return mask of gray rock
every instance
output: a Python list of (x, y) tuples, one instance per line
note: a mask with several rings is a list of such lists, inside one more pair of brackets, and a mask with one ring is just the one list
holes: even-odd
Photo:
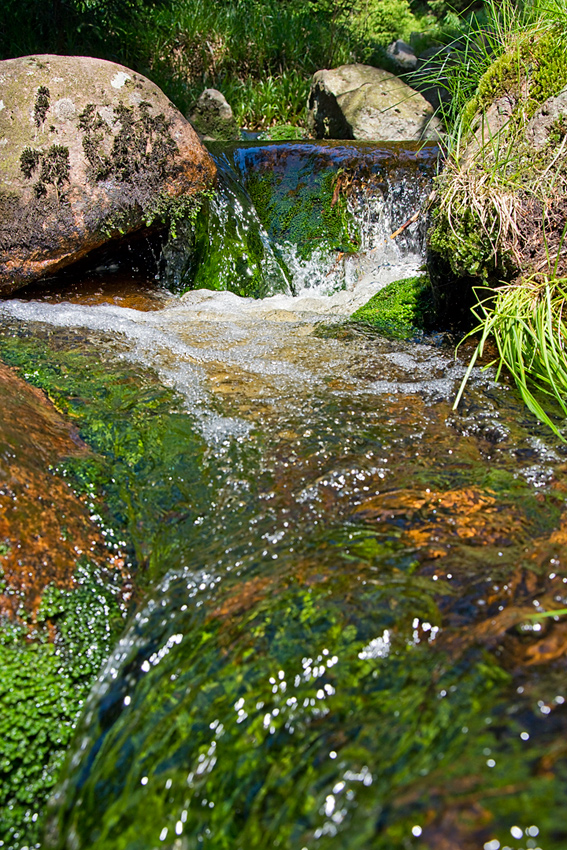
[(403, 72), (414, 71), (417, 67), (417, 58), (412, 47), (402, 40), (397, 40), (388, 46), (387, 53), (390, 58), (394, 63), (398, 72)]
[(534, 148), (538, 150), (544, 147), (548, 140), (550, 131), (559, 119), (563, 118), (567, 119), (567, 86), (557, 96), (549, 98), (538, 109), (528, 124), (526, 131), (526, 139)]
[(240, 132), (233, 115), (232, 109), (222, 93), (215, 89), (210, 88), (203, 91), (189, 117), (190, 122), (202, 138), (209, 140), (239, 140)]
[(212, 184), (217, 170), (189, 124), (154, 83), (123, 66), (90, 57), (40, 55), (0, 61), (0, 293), (8, 294), (25, 284), (68, 265), (113, 238), (119, 238), (144, 227), (148, 218), (159, 212), (166, 214), (177, 198), (197, 192)]
[(352, 64), (329, 70), (320, 70), (314, 75), (309, 96), (307, 121), (310, 132), (317, 138), (351, 139), (393, 141), (438, 140), (442, 134), (441, 122), (436, 118), (432, 107), (419, 93), (412, 89), (396, 76), (384, 70), (359, 64)]

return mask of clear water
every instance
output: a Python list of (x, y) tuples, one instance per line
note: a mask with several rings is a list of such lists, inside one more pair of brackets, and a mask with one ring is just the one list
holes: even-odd
[[(203, 446), (198, 465), (209, 486), (191, 518), (163, 524), (155, 544), (162, 577), (137, 611), (95, 685), (52, 808), (45, 847), (143, 850), (205, 848), (359, 850), (496, 850), (506, 848), (566, 848), (566, 631), (562, 617), (534, 619), (533, 613), (567, 606), (567, 533), (565, 451), (526, 411), (511, 386), (494, 384), (490, 373), (476, 371), (460, 411), (452, 412), (452, 402), (466, 363), (436, 339), (402, 343), (350, 333), (332, 339), (318, 333), (319, 324), (348, 314), (388, 279), (397, 279), (422, 259), (401, 249), (399, 261), (374, 249), (380, 238), (368, 227), (366, 253), (352, 259), (352, 284), (327, 295), (327, 268), (292, 296), (281, 294), (255, 302), (228, 292), (193, 291), (146, 312), (118, 305), (14, 300), (0, 306), (6, 325), (47, 340), (58, 334), (68, 348), (98, 351), (107, 363), (133, 363), (175, 389)], [(171, 467), (172, 489), (190, 486), (196, 467)]]

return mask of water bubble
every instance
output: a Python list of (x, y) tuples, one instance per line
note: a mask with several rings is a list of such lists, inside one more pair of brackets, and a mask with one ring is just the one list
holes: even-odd
[(510, 828), (510, 832), (513, 837), (517, 839), (521, 839), (523, 835), (523, 833), (522, 829), (515, 825)]
[(412, 828), (412, 835), (416, 837), (417, 837), (421, 836), (422, 832), (422, 827), (418, 825), (414, 825)]

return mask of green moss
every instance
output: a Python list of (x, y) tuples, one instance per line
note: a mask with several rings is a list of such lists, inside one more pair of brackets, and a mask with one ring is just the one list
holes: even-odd
[[(76, 572), (76, 588), (66, 591), (52, 587), (47, 590), (38, 619), (39, 624), (31, 633), (24, 627), (5, 622), (0, 625), (0, 767), (0, 836), (6, 848), (34, 845), (40, 839), (42, 828), (42, 810), (55, 783), (85, 697), (95, 676), (114, 643), (123, 624), (115, 587), (109, 579), (85, 560)], [(56, 643), (50, 642), (48, 627), (55, 629)]]
[(301, 259), (309, 259), (315, 249), (325, 248), (344, 253), (356, 252), (361, 244), (353, 217), (349, 211), (346, 197), (341, 188), (341, 171), (318, 168), (308, 159), (299, 161), (299, 168), (288, 167), (281, 171), (247, 172), (245, 184), (259, 215), (271, 238), (279, 244), (290, 243), (297, 247)]
[(432, 308), (430, 284), (427, 275), (392, 282), (384, 287), (350, 317), (349, 322), (367, 326), (386, 336), (397, 339), (405, 339), (413, 336), (427, 327), (431, 319)]
[(453, 210), (450, 222), (445, 210), (437, 210), (434, 215), (434, 222), (428, 234), (428, 246), (447, 260), (454, 274), (460, 276), (476, 277), (485, 281), (496, 273), (498, 258), (477, 215), (471, 207), (463, 206)]
[(291, 287), (289, 273), (280, 255), (270, 243), (254, 209), (241, 186), (227, 172), (223, 189), (217, 193), (201, 193), (197, 204), (187, 216), (179, 221), (163, 253), (166, 261), (165, 281), (168, 286), (175, 291), (202, 288), (220, 291), (228, 290), (242, 297), (262, 298), (279, 292), (289, 293)]
[[(477, 95), (473, 101), (475, 112), (485, 112), (493, 102), (503, 95), (508, 94), (518, 103), (516, 119), (521, 122), (526, 118), (530, 118), (541, 104), (550, 97), (557, 95), (567, 83), (567, 64), (563, 40), (555, 34), (540, 35), (528, 32), (520, 34), (505, 53), (496, 59), (480, 80)], [(467, 110), (467, 116), (471, 118), (472, 105)]]

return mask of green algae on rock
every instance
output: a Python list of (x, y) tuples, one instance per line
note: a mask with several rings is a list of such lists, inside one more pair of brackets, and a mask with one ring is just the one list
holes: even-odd
[[(60, 481), (65, 492), (72, 485), (77, 495), (75, 513), (93, 514), (88, 544), (76, 534), (77, 517), (66, 517), (61, 508), (58, 539), (51, 544), (65, 567), (65, 545), (74, 553), (74, 575), (57, 576), (44, 559), (46, 572), (40, 589), (31, 585), (27, 570), (20, 589), (10, 560), (25, 553), (28, 571), (34, 564), (26, 549), (18, 548), (13, 519), (0, 514), (0, 526), (5, 544), (0, 554), (2, 587), (16, 603), (16, 612), (2, 605), (0, 627), (1, 703), (0, 736), (0, 838), (6, 848), (30, 846), (39, 840), (43, 826), (43, 809), (54, 786), (85, 697), (124, 625), (125, 602), (132, 593), (130, 571), (136, 570), (134, 595), (138, 595), (168, 569), (179, 563), (197, 527), (193, 524), (210, 500), (210, 490), (201, 471), (202, 443), (178, 395), (153, 379), (83, 341), (85, 351), (78, 353), (68, 338), (4, 328), (0, 341), (0, 356), (48, 395), (57, 409), (74, 424), (75, 440), (63, 455), (49, 456), (34, 428), (32, 437), (56, 468), (49, 475), (54, 493)], [(28, 519), (27, 530), (34, 536), (46, 535), (47, 498), (40, 496), (41, 527)], [(53, 411), (56, 447), (70, 427)], [(108, 361), (116, 367), (113, 382), (108, 381)], [(24, 385), (32, 399), (41, 393)]]
[(351, 315), (348, 323), (354, 323), (395, 339), (407, 339), (419, 334), (431, 324), (433, 310), (430, 284), (427, 274), (419, 277), (408, 278), (390, 283), (373, 296), (370, 300)]
[(37, 845), (43, 828), (42, 809), (53, 788), (85, 696), (124, 624), (121, 604), (126, 577), (120, 547), (110, 548), (95, 518), (96, 499), (88, 504), (73, 491), (57, 467), (67, 462), (92, 460), (92, 454), (75, 430), (39, 391), (27, 384), (2, 364), (0, 368), (0, 395), (3, 413), (0, 429), (2, 487), (0, 493), (0, 688), (0, 839), (6, 848)]
[(0, 706), (0, 834), (4, 847), (37, 846), (43, 830), (44, 807), (57, 779), (79, 715), (94, 678), (116, 641), (124, 625), (124, 614), (120, 606), (120, 589), (113, 582), (110, 570), (101, 570), (84, 558), (74, 577), (74, 588), (65, 591), (51, 584), (46, 589), (33, 629), (4, 620), (0, 621)]

